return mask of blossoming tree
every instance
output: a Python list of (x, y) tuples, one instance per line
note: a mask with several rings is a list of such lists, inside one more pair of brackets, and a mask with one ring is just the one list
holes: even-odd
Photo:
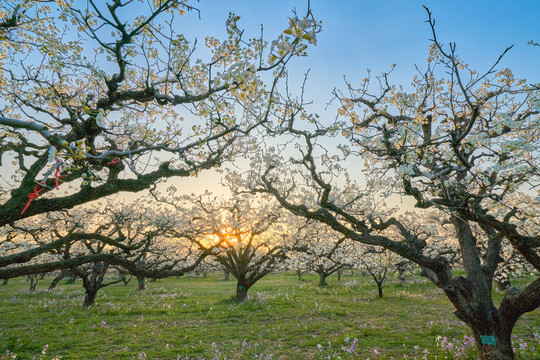
[(356, 266), (358, 269), (365, 270), (373, 279), (377, 286), (378, 293), (378, 297), (383, 298), (383, 290), (384, 282), (391, 276), (396, 273), (398, 269), (397, 265), (403, 260), (398, 255), (385, 249), (379, 250), (372, 247), (364, 247), (360, 252), (358, 256), (359, 258)]
[(286, 256), (287, 250), (290, 244), (286, 244), (287, 231), (283, 223), (280, 219), (280, 209), (273, 201), (269, 201), (268, 196), (256, 197), (246, 194), (233, 194), (231, 199), (220, 199), (208, 193), (204, 195), (191, 197), (194, 206), (193, 210), (196, 214), (192, 219), (201, 237), (197, 242), (202, 250), (210, 250), (212, 257), (234, 276), (237, 281), (236, 292), (236, 300), (242, 303), (246, 299), (249, 289), (259, 280), (281, 265)]
[(319, 275), (319, 286), (327, 286), (326, 278), (346, 267), (354, 266), (355, 257), (354, 244), (347, 241), (347, 239), (327, 226), (318, 222), (308, 221), (295, 232), (294, 237), (295, 238), (293, 252), (287, 257), (296, 261), (287, 260), (297, 266), (302, 265)]
[[(251, 190), (273, 194), (283, 206), (298, 215), (325, 223), (345, 236), (361, 243), (382, 247), (416, 263), (436, 286), (442, 289), (455, 308), (455, 315), (470, 327), (481, 359), (514, 359), (510, 333), (519, 317), (540, 306), (540, 278), (536, 275), (530, 283), (521, 289), (510, 287), (501, 303), (496, 305), (492, 296), (493, 277), (505, 255), (504, 248), (511, 247), (536, 270), (540, 270), (540, 237), (537, 225), (525, 226), (526, 219), (534, 218), (539, 206), (534, 194), (538, 186), (540, 87), (515, 78), (509, 69), (495, 70), (499, 61), (485, 73), (478, 73), (457, 56), (455, 44), (444, 48), (436, 37), (433, 20), (428, 12), (433, 38), (426, 69), (414, 76), (411, 91), (390, 84), (389, 73), (378, 77), (379, 91), (373, 93), (369, 76), (356, 87), (349, 83), (347, 94), (336, 90), (335, 95), (340, 104), (340, 122), (329, 126), (303, 109), (302, 99), (283, 110), (282, 126), (273, 134), (293, 136), (287, 142), (298, 147), (301, 153), (290, 161), (282, 156), (284, 148), (268, 150), (247, 180)], [(426, 251), (427, 241), (413, 232), (400, 219), (379, 212), (371, 201), (376, 192), (384, 198), (395, 194), (414, 199), (419, 214), (437, 208), (449, 217), (466, 276), (453, 276), (451, 257), (443, 252)], [(355, 166), (361, 159), (365, 165), (365, 177), (356, 184), (343, 170), (343, 166)], [(325, 136), (342, 136), (339, 151), (330, 147)], [(485, 239), (485, 246), (479, 246), (479, 239), (472, 230), (476, 225)], [(312, 197), (298, 202), (297, 191), (310, 192)], [(393, 227), (401, 234), (398, 239), (384, 233)], [(284, 175), (283, 167), (294, 167), (295, 174), (289, 177)], [(515, 197), (526, 197), (527, 202), (515, 202)], [(301, 126), (296, 123), (306, 120)]]
[(245, 39), (239, 25), (239, 17), (231, 14), (226, 23), (227, 37), (221, 40), (211, 36), (205, 38), (204, 45), (209, 55), (205, 58), (197, 58), (197, 41), (190, 41), (181, 33), (183, 18), (199, 12), (191, 1), (171, 0), (152, 1), (148, 4), (132, 1), (29, 0), (25, 1), (3, 1), (0, 5), (0, 164), (4, 180), (0, 188), (0, 226), (38, 214), (70, 208), (120, 192), (137, 192), (151, 187), (160, 179), (191, 176), (202, 170), (216, 167), (240, 151), (234, 145), (255, 127), (269, 120), (280, 80), (287, 64), (293, 57), (304, 55), (308, 45), (315, 43), (319, 25), (308, 10), (305, 17), (292, 16), (284, 32), (269, 44), (261, 38)]

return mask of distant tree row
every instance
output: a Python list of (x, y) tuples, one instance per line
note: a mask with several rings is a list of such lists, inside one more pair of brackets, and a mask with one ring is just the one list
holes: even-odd
[[(382, 283), (388, 274), (396, 271), (397, 258), (372, 256), (378, 253), (372, 248), (362, 250), (357, 243), (335, 239), (336, 233), (326, 226), (289, 215), (269, 197), (255, 197), (247, 194), (237, 195), (228, 200), (207, 194), (162, 198), (159, 207), (144, 199), (128, 205), (99, 205), (79, 211), (52, 213), (37, 217), (38, 223), (27, 221), (2, 228), (6, 238), (2, 243), (0, 278), (6, 279), (27, 275), (31, 281), (30, 290), (34, 291), (38, 281), (47, 273), (57, 273), (49, 289), (53, 289), (63, 278), (81, 278), (86, 292), (84, 306), (93, 306), (98, 291), (102, 288), (120, 282), (129, 283), (128, 276), (136, 276), (140, 290), (144, 290), (147, 277), (154, 279), (172, 276), (180, 276), (191, 271), (207, 272), (222, 269), (237, 280), (236, 298), (240, 303), (246, 299), (249, 289), (259, 280), (274, 270), (311, 270), (319, 275), (321, 287), (326, 285), (326, 278), (333, 273), (353, 268), (365, 270), (373, 276), (379, 287), (379, 293), (382, 298)], [(109, 280), (112, 271), (118, 275), (114, 280)]]

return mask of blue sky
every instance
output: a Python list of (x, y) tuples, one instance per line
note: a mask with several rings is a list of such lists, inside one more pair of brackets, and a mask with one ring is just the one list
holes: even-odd
[[(442, 43), (456, 42), (458, 55), (478, 71), (487, 70), (506, 47), (514, 43), (514, 47), (497, 68), (510, 67), (518, 77), (523, 77), (532, 82), (540, 82), (540, 47), (534, 47), (527, 44), (530, 39), (540, 42), (540, 0), (442, 1), (391, 0), (369, 1), (363, 0), (349, 1), (311, 0), (311, 7), (315, 17), (323, 22), (323, 32), (319, 34), (317, 46), (309, 50), (309, 57), (294, 62), (290, 73), (303, 74), (307, 69), (311, 69), (308, 85), (314, 98), (327, 101), (331, 98), (330, 91), (335, 87), (344, 88), (343, 75), (353, 82), (359, 82), (365, 75), (368, 68), (376, 75), (389, 70), (392, 64), (398, 64), (392, 78), (395, 84), (409, 85), (416, 64), (422, 69), (425, 62), (431, 31), (426, 21), (427, 15), (422, 5), (428, 6), (436, 20), (437, 35)], [(230, 11), (242, 16), (239, 25), (251, 36), (256, 36), (260, 30), (260, 24), (264, 24), (266, 40), (272, 40), (285, 26), (292, 9), (296, 8), (299, 14), (304, 14), (307, 6), (307, 0), (275, 0), (269, 1), (247, 0), (203, 0), (197, 6), (201, 11), (201, 20), (189, 21), (188, 37), (205, 34), (224, 35), (224, 21)]]

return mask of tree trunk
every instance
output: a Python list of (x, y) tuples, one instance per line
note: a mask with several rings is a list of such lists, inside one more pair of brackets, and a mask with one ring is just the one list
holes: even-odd
[(143, 276), (138, 275), (137, 277), (138, 283), (138, 290), (141, 291), (145, 291), (145, 277)]
[(224, 278), (225, 280), (229, 280), (229, 276), (230, 272), (228, 270), (224, 270)]
[(326, 280), (327, 275), (323, 273), (319, 273), (319, 286), (325, 286), (327, 285)]
[(300, 270), (296, 270), (296, 273), (298, 277), (298, 281), (302, 281), (301, 277), (302, 273), (302, 271)]
[(341, 281), (341, 276), (343, 271), (341, 270), (339, 270), (337, 271), (338, 281)]
[(383, 297), (383, 295), (382, 282), (377, 282), (378, 290), (378, 297), (381, 298)]
[(523, 310), (524, 305), (531, 312), (537, 305), (537, 289), (530, 290), (531, 298), (520, 298), (517, 306), (511, 304), (516, 301), (517, 295), (508, 292), (499, 309), (495, 307), (491, 298), (491, 293), (484, 297), (479, 296), (477, 284), (461, 276), (457, 276), (442, 288), (456, 309), (454, 313), (456, 317), (466, 323), (471, 330), (479, 356), (480, 360), (514, 360), (514, 355), (511, 340), (512, 331), (514, 326)]
[(514, 360), (514, 355), (511, 340), (511, 335), (513, 327), (513, 324), (508, 324), (495, 312), (493, 312), (491, 321), (479, 318), (474, 324), (468, 324), (472, 332), (475, 342), (476, 347), (479, 353), (479, 358), (482, 360)]
[(94, 263), (89, 273), (83, 275), (79, 274), (82, 278), (83, 282), (83, 286), (86, 291), (84, 302), (84, 307), (89, 307), (93, 305), (95, 301), (97, 293), (102, 286), (105, 275), (109, 266), (108, 264), (101, 262), (99, 263)]
[(29, 274), (28, 279), (30, 282), (30, 293), (33, 293), (35, 290), (37, 286), (39, 279), (37, 275), (30, 275)]
[(250, 285), (246, 282), (245, 277), (241, 276), (237, 278), (236, 298), (238, 302), (243, 303), (247, 297), (247, 295)]
[(520, 308), (528, 307), (537, 303), (537, 287), (533, 286), (531, 299), (520, 298), (518, 289), (517, 294), (507, 293), (502, 302), (499, 310), (495, 307), (492, 297), (493, 265), (489, 268), (482, 267), (476, 244), (477, 240), (468, 222), (453, 215), (451, 219), (454, 225), (461, 250), (463, 265), (467, 275), (466, 277), (457, 276), (449, 283), (444, 286), (444, 291), (456, 308), (455, 315), (469, 326), (472, 332), (481, 360), (513, 360), (514, 356), (511, 341), (512, 330), (519, 317)]
[(86, 291), (84, 302), (84, 307), (88, 307), (92, 306), (95, 302), (96, 296), (99, 288), (91, 287), (87, 289), (85, 289)]

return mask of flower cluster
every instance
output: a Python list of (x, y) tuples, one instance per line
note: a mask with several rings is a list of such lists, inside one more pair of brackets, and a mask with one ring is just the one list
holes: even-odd
[(284, 34), (280, 35), (276, 40), (272, 41), (268, 58), (268, 63), (273, 64), (278, 60), (282, 59), (291, 53), (291, 52), (298, 55), (304, 55), (304, 51), (308, 47), (300, 41), (305, 40), (310, 44), (316, 45), (316, 35), (320, 30), (320, 24), (310, 18), (306, 17), (300, 19), (296, 16), (289, 19), (289, 27), (284, 30)]

